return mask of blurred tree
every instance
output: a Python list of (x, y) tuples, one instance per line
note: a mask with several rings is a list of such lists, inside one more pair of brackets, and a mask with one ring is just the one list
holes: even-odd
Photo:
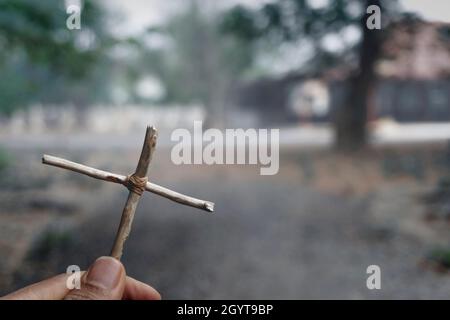
[[(366, 126), (367, 110), (372, 91), (376, 82), (375, 65), (381, 54), (381, 44), (385, 35), (383, 30), (369, 30), (366, 26), (368, 15), (365, 10), (372, 5), (380, 6), (383, 27), (391, 20), (401, 16), (397, 0), (347, 0), (321, 1), (299, 0), (280, 0), (265, 4), (260, 10), (249, 9), (243, 6), (236, 6), (224, 15), (222, 29), (227, 33), (232, 33), (240, 38), (254, 43), (263, 39), (268, 40), (273, 44), (287, 43), (291, 42), (300, 43), (308, 42), (313, 48), (315, 53), (303, 71), (319, 73), (327, 68), (338, 65), (351, 66), (354, 70), (348, 81), (349, 85), (348, 96), (344, 103), (335, 114), (336, 142), (338, 147), (344, 149), (357, 149), (364, 146), (367, 140)], [(326, 42), (330, 35), (339, 35), (352, 29), (359, 31), (359, 42), (346, 44), (342, 41), (338, 44), (344, 47), (339, 50), (330, 50)]]
[[(183, 10), (171, 17), (162, 25), (157, 28), (150, 28), (142, 39), (151, 37), (160, 39), (164, 44), (157, 48), (147, 49), (143, 46), (144, 52), (139, 63), (140, 70), (153, 75), (161, 80), (165, 88), (164, 103), (202, 103), (208, 110), (207, 119), (208, 125), (222, 127), (225, 116), (224, 112), (229, 91), (237, 78), (241, 76), (251, 63), (252, 56), (249, 43), (240, 39), (230, 36), (225, 36), (221, 33), (217, 11), (213, 8), (202, 6), (203, 2), (191, 0)], [(138, 45), (143, 45), (141, 40)]]
[(9, 81), (0, 81), (0, 113), (9, 114), (19, 107), (24, 107), (32, 103), (50, 104), (55, 103), (71, 103), (83, 109), (90, 102), (101, 97), (106, 99), (104, 82), (108, 76), (108, 67), (106, 51), (115, 41), (108, 33), (105, 26), (104, 11), (95, 1), (82, 1), (81, 30), (67, 30), (66, 25), (67, 14), (64, 1), (54, 0), (35, 1), (31, 0), (0, 0), (0, 75)]

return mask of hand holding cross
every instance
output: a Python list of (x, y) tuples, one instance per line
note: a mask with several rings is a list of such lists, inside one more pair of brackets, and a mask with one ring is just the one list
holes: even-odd
[(51, 165), (84, 174), (97, 179), (123, 184), (130, 190), (126, 203), (124, 207), (120, 223), (111, 253), (111, 256), (119, 260), (122, 255), (124, 243), (130, 232), (135, 213), (140, 197), (145, 190), (165, 197), (176, 202), (198, 208), (212, 213), (214, 209), (214, 203), (189, 197), (149, 182), (147, 180), (148, 168), (154, 151), (156, 146), (157, 132), (154, 127), (147, 127), (146, 133), (143, 146), (136, 170), (132, 175), (126, 176), (116, 174), (96, 169), (63, 159), (47, 155), (43, 155), (42, 162), (45, 164)]

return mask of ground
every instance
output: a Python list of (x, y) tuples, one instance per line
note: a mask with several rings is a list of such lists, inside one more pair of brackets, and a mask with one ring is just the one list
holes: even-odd
[[(145, 194), (139, 207), (130, 237), (126, 243), (123, 260), (129, 275), (154, 285), (162, 294), (163, 298), (200, 299), (209, 298), (237, 299), (358, 298), (448, 298), (450, 294), (450, 276), (427, 266), (424, 259), (433, 247), (450, 245), (447, 223), (429, 222), (424, 218), (425, 206), (420, 198), (435, 186), (437, 179), (445, 173), (445, 163), (438, 163), (446, 152), (444, 146), (409, 148), (401, 151), (397, 148), (378, 150), (351, 156), (340, 155), (329, 151), (286, 149), (282, 150), (280, 172), (275, 177), (259, 176), (257, 166), (174, 166), (169, 159), (169, 149), (159, 148), (150, 169), (150, 180), (183, 193), (216, 202), (216, 211), (213, 215), (174, 203), (155, 195)], [(11, 150), (14, 160), (2, 176), (0, 198), (0, 250), (4, 258), (0, 263), (0, 294), (65, 270), (69, 265), (76, 264), (85, 269), (93, 259), (110, 251), (127, 192), (123, 187), (39, 164), (43, 150), (26, 149)], [(123, 174), (130, 173), (137, 162), (139, 147), (135, 149), (113, 149), (97, 151), (62, 148), (49, 150), (45, 152)], [(366, 268), (373, 264), (379, 265), (382, 272), (382, 290), (368, 290), (366, 286)]]

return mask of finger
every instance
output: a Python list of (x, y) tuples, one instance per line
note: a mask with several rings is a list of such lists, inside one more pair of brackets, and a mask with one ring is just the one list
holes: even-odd
[(118, 300), (122, 299), (123, 294), (125, 287), (125, 278), (126, 280), (125, 270), (121, 262), (114, 258), (110, 257), (101, 257), (95, 261), (93, 265), (89, 269), (82, 277), (81, 282), (81, 288), (72, 290), (65, 296), (64, 300)]
[(158, 291), (157, 291), (152, 287), (148, 285), (133, 278), (127, 276), (126, 279), (125, 288), (122, 300), (161, 300), (161, 296)]
[(67, 274), (61, 274), (51, 278), (34, 284), (21, 289), (3, 297), (0, 299), (11, 300), (60, 300), (68, 294), (69, 290), (66, 285), (67, 279), (70, 276)]

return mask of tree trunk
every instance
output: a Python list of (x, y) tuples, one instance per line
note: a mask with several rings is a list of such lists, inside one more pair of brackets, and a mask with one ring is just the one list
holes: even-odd
[[(368, 136), (367, 131), (367, 119), (368, 109), (373, 93), (376, 82), (376, 78), (375, 65), (381, 53), (381, 41), (380, 36), (381, 30), (369, 30), (366, 25), (368, 15), (364, 15), (361, 20), (360, 25), (362, 32), (362, 41), (359, 51), (359, 67), (357, 71), (349, 80), (349, 85), (346, 98), (337, 113), (336, 120), (336, 145), (338, 149), (345, 150), (357, 150), (363, 148), (367, 143)], [(371, 5), (376, 5), (380, 6), (380, 0), (366, 0), (366, 8)]]

